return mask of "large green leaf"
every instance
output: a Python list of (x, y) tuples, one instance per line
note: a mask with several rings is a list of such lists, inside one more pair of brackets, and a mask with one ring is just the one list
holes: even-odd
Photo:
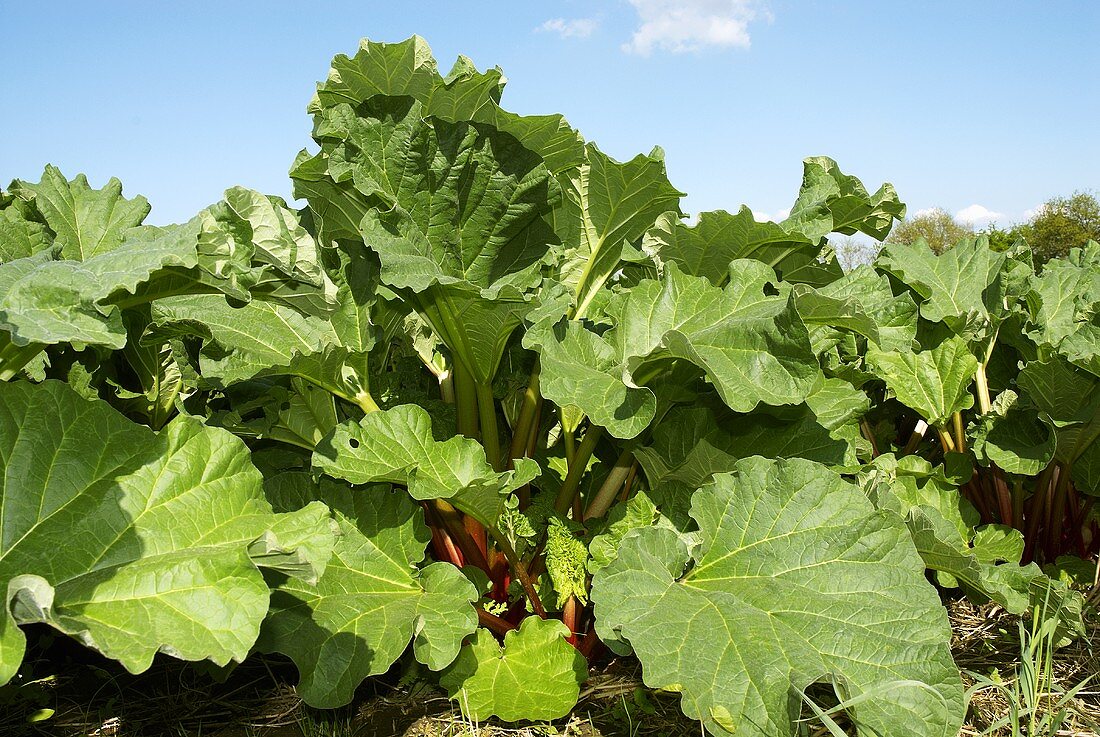
[(894, 220), (903, 217), (905, 208), (890, 185), (884, 185), (872, 196), (857, 178), (842, 174), (834, 161), (823, 156), (804, 160), (804, 177), (799, 196), (788, 218), (781, 223), (758, 222), (750, 209), (743, 205), (735, 215), (722, 210), (701, 213), (696, 225), (690, 227), (679, 221), (673, 213), (663, 216), (646, 235), (643, 245), (648, 252), (657, 254), (661, 260), (678, 264), (684, 273), (706, 277), (718, 286), (727, 282), (729, 262), (738, 259), (755, 259), (773, 269), (785, 281), (823, 286), (840, 278), (843, 274), (833, 254), (826, 247), (825, 236), (832, 232), (848, 234), (862, 232), (878, 239), (885, 237)]
[(27, 257), (49, 248), (52, 243), (52, 236), (44, 224), (28, 219), (19, 207), (12, 206), (0, 208), (0, 263)]
[(220, 387), (256, 377), (280, 375), (298, 376), (354, 403), (370, 394), (366, 352), (345, 346), (332, 323), (327, 320), (302, 314), (288, 307), (268, 302), (255, 301), (240, 307), (232, 307), (221, 297), (214, 294), (158, 299), (152, 307), (152, 316), (157, 325), (155, 332), (161, 335), (193, 335), (204, 339), (199, 364), (204, 383)]
[(624, 164), (613, 160), (592, 144), (587, 144), (584, 164), (560, 178), (565, 188), (565, 200), (553, 213), (554, 227), (564, 246), (564, 254), (559, 266), (559, 281), (574, 292), (578, 315), (584, 315), (595, 296), (622, 262), (624, 247), (637, 242), (663, 213), (676, 214), (681, 193), (668, 181), (662, 156), (657, 151), (648, 156), (639, 155)]
[(858, 308), (856, 312), (866, 315), (874, 322), (876, 330), (873, 334), (863, 331), (864, 335), (870, 338), (882, 350), (910, 351), (913, 347), (917, 331), (917, 306), (908, 294), (894, 296), (887, 276), (878, 274), (868, 266), (860, 266), (845, 274), (843, 278), (817, 289), (816, 294), (845, 304), (852, 303)]
[(275, 515), (262, 494), (260, 473), (251, 465), (247, 446), (226, 432), (208, 427), (186, 416), (178, 417), (159, 434), (129, 421), (101, 401), (86, 401), (66, 385), (53, 382), (35, 385), (20, 382), (0, 384), (0, 457), (4, 458), (0, 506), (0, 591), (4, 592), (0, 614), (0, 684), (13, 677), (26, 647), (20, 624), (42, 621), (115, 659), (134, 673), (147, 669), (158, 650), (186, 660), (209, 659), (219, 664), (245, 659), (268, 609), (269, 592), (257, 564), (313, 579), (323, 570), (332, 546), (324, 505), (313, 503), (290, 515)]
[(109, 302), (110, 297), (133, 292), (160, 271), (170, 267), (191, 268), (197, 264), (195, 242), (180, 226), (163, 229), (145, 226), (130, 231), (122, 243), (85, 261), (56, 260), (56, 250), (46, 251), (0, 265), (0, 326), (11, 334), (11, 341), (17, 345), (71, 343), (119, 348), (126, 343), (126, 334), (118, 308)]
[[(221, 293), (242, 301), (253, 296), (315, 314), (330, 311), (335, 301), (335, 288), (320, 269), (315, 243), (281, 201), (240, 187), (227, 190), (225, 201), (209, 207), (186, 224), (163, 227), (139, 226), (120, 231), (117, 223), (80, 231), (93, 239), (66, 258), (60, 231), (53, 248), (0, 265), (0, 329), (7, 330), (14, 345), (71, 343), (121, 348), (127, 340), (119, 309), (147, 303), (165, 295)], [(78, 178), (68, 185), (82, 193), (87, 185)], [(106, 190), (92, 190), (88, 196), (98, 203)], [(76, 229), (70, 217), (62, 221)]]
[(319, 85), (308, 111), (314, 114), (343, 103), (355, 106), (376, 95), (411, 97), (422, 104), (426, 113), (450, 122), (469, 121), (489, 124), (514, 136), (542, 157), (554, 173), (564, 172), (578, 166), (583, 157), (583, 144), (578, 133), (570, 127), (560, 115), (520, 116), (502, 109), (498, 104), (505, 81), (500, 68), (479, 72), (468, 58), (460, 56), (448, 76), (441, 76), (428, 44), (418, 35), (396, 43), (379, 43), (363, 39), (355, 56), (337, 55), (333, 60), (327, 80)]
[(875, 510), (859, 489), (818, 464), (802, 460), (767, 461), (757, 458), (742, 461), (733, 475), (721, 475), (693, 497), (692, 514), (699, 526), (700, 543), (693, 551), (674, 531), (655, 526), (626, 535), (616, 560), (595, 574), (592, 593), (599, 632), (629, 640), (642, 664), (646, 685), (681, 691), (683, 712), (717, 735), (794, 735), (802, 701), (798, 695), (816, 681), (834, 681), (847, 697), (870, 696), (853, 709), (861, 734), (955, 736), (964, 715), (962, 684), (950, 654), (947, 616), (899, 517)]
[(633, 386), (624, 380), (624, 359), (610, 340), (588, 329), (579, 321), (564, 320), (551, 327), (527, 331), (524, 337), (524, 346), (538, 351), (541, 359), (540, 390), (543, 396), (564, 407), (578, 407), (598, 425), (606, 428), (616, 437), (633, 438), (643, 431), (655, 417), (657, 399), (651, 389)]
[(803, 180), (799, 195), (788, 217), (780, 224), (787, 230), (800, 232), (817, 241), (834, 232), (849, 235), (860, 232), (880, 241), (886, 237), (894, 222), (904, 217), (907, 208), (900, 201), (893, 186), (886, 183), (871, 195), (858, 178), (842, 173), (835, 161), (827, 157), (811, 157), (804, 160)]
[(1072, 464), (1090, 448), (1094, 446), (1100, 434), (1100, 379), (1058, 357), (1053, 357), (1047, 360), (1028, 362), (1019, 373), (1018, 383), (1027, 398), (1044, 419), (1055, 427), (1057, 444), (1056, 458), (1064, 463)]
[(482, 385), (490, 382), (509, 336), (535, 304), (527, 292), (540, 284), (544, 265), (554, 256), (557, 239), (546, 216), (561, 197), (560, 188), (541, 160), (512, 137), (487, 125), (427, 118), (421, 104), (408, 98), (376, 96), (355, 109), (345, 103), (321, 112), (314, 132), (322, 151), (312, 158), (300, 158), (292, 171), (296, 194), (307, 198), (328, 239), (363, 241), (378, 254), (382, 267), (381, 279), (414, 307)]
[(1029, 476), (1038, 474), (1054, 460), (1057, 446), (1056, 429), (1050, 421), (1031, 410), (1018, 406), (1016, 393), (1007, 389), (994, 400), (991, 411), (980, 417), (970, 431), (974, 453), (985, 465), (994, 464), (1008, 473)]
[(122, 196), (122, 184), (117, 178), (111, 178), (103, 189), (92, 189), (85, 175), (81, 174), (71, 181), (67, 180), (56, 166), (47, 165), (38, 184), (16, 181), (11, 188), (19, 196), (28, 199), (54, 234), (54, 243), (60, 247), (62, 259), (83, 261), (102, 253), (111, 251), (119, 245), (126, 230), (141, 224), (151, 208), (147, 200), (141, 196), (128, 200)]
[(319, 498), (332, 509), (339, 531), (331, 561), (318, 581), (312, 583), (288, 578), (272, 594), (271, 608), (256, 647), (263, 652), (280, 652), (292, 657), (300, 672), (299, 694), (311, 706), (328, 709), (351, 702), (356, 688), (366, 677), (386, 672), (412, 641), (416, 659), (437, 671), (455, 659), (463, 640), (477, 628), (477, 616), (471, 602), (477, 601), (476, 589), (457, 568), (445, 563), (433, 563), (419, 570), (430, 536), (420, 509), (407, 495), (380, 485), (355, 490), (326, 478), (316, 485), (305, 472), (278, 474), (267, 481), (267, 494), (276, 508), (290, 513)]
[(502, 647), (488, 630), (479, 629), (470, 644), (463, 647), (457, 659), (441, 676), (440, 682), (450, 698), (458, 703), (467, 717), (481, 721), (495, 715), (505, 721), (537, 721), (557, 719), (567, 714), (577, 702), (580, 686), (587, 676), (587, 664), (583, 656), (565, 640), (569, 630), (559, 621), (528, 617), (518, 629), (506, 633)]
[(738, 259), (753, 259), (761, 261), (776, 269), (782, 267), (792, 257), (816, 258), (820, 250), (817, 240), (797, 230), (789, 230), (773, 222), (758, 222), (748, 206), (742, 206), (738, 213), (734, 215), (722, 210), (701, 213), (695, 226), (687, 226), (673, 213), (664, 214), (646, 234), (643, 247), (665, 261), (676, 263), (684, 273), (704, 277), (720, 287), (729, 279), (729, 262)]
[(1031, 277), (1029, 290), (1026, 296), (1030, 321), (1027, 333), (1041, 347), (1058, 353), (1074, 364), (1096, 375), (1100, 376), (1100, 312), (1100, 267), (1095, 259), (1100, 247), (1092, 242), (1087, 249), (1074, 249), (1067, 258), (1050, 261), (1040, 275)]
[(574, 405), (617, 437), (633, 437), (651, 421), (655, 406), (652, 390), (644, 385), (665, 370), (672, 359), (697, 366), (730, 408), (745, 413), (760, 404), (797, 404), (804, 400), (821, 374), (809, 343), (808, 334), (789, 296), (768, 296), (770, 270), (754, 261), (735, 261), (736, 280), (719, 289), (704, 278), (685, 275), (671, 262), (662, 281), (648, 280), (610, 298), (604, 308), (604, 317), (614, 327), (600, 335), (574, 324), (541, 327), (527, 332), (523, 345), (541, 352), (543, 395), (561, 405)]
[(326, 474), (357, 484), (387, 482), (406, 486), (413, 499), (448, 499), (458, 508), (488, 526), (494, 526), (503, 509), (505, 495), (535, 479), (539, 472), (538, 464), (528, 459), (517, 459), (514, 470), (498, 473), (488, 464), (484, 450), (476, 441), (458, 435), (440, 442), (433, 438), (430, 414), (417, 405), (401, 405), (387, 410), (368, 414), (359, 422), (343, 422), (319, 445), (313, 457), (313, 464)]
[(1031, 277), (1029, 290), (1026, 297), (1030, 315), (1033, 324), (1030, 334), (1039, 344), (1056, 348), (1068, 337), (1074, 334), (1091, 316), (1094, 306), (1100, 299), (1100, 276), (1096, 267), (1087, 263), (1079, 265), (1071, 261), (1053, 261), (1040, 274)]
[(1023, 614), (1031, 606), (1042, 603), (1048, 592), (1066, 605), (1058, 615), (1066, 631), (1080, 631), (1081, 597), (1062, 585), (1052, 583), (1036, 564), (1020, 565), (1025, 543), (1022, 533), (1008, 526), (988, 525), (975, 529), (980, 520), (979, 514), (959, 492), (959, 485), (966, 480), (965, 476), (949, 475), (948, 468), (962, 467), (969, 476), (970, 460), (959, 454), (950, 454), (948, 466), (935, 467), (919, 456), (911, 455), (896, 459), (891, 453), (876, 458), (860, 475), (863, 488), (876, 507), (890, 511), (905, 519), (914, 543), (926, 566), (936, 572), (939, 584), (951, 587), (961, 586), (969, 595), (992, 599), (1012, 613)]
[(991, 249), (987, 237), (965, 238), (953, 247), (937, 254), (922, 241), (912, 245), (887, 244), (876, 261), (876, 265), (900, 280), (923, 300), (920, 309), (921, 316), (932, 322), (943, 322), (956, 333), (970, 339), (987, 338), (1007, 314), (1015, 299), (1015, 292), (1023, 292), (1027, 282), (1016, 273), (1022, 269), (1030, 273), (1030, 254), (997, 252)]
[(805, 458), (829, 465), (846, 466), (856, 462), (855, 450), (846, 438), (835, 431), (859, 417), (868, 408), (866, 395), (835, 379), (830, 379), (826, 385), (830, 390), (839, 391), (841, 386), (848, 387), (850, 395), (823, 406), (803, 406), (782, 412), (757, 411), (743, 416), (724, 408), (692, 406), (674, 408), (655, 426), (650, 442), (634, 451), (652, 487), (671, 481), (693, 490), (710, 481), (715, 474), (732, 471), (738, 461), (754, 455), (769, 458)]
[(974, 400), (968, 390), (978, 366), (978, 361), (971, 353), (965, 340), (952, 336), (930, 351), (910, 352), (886, 352), (871, 347), (867, 353), (867, 360), (898, 399), (933, 425), (942, 426), (954, 413), (970, 408)]

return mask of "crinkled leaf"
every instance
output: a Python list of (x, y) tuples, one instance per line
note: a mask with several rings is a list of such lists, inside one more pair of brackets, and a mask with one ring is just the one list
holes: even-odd
[(678, 214), (681, 193), (672, 186), (666, 175), (663, 157), (656, 155), (639, 155), (625, 163), (615, 161), (591, 144), (587, 144), (584, 164), (560, 178), (566, 190), (564, 202), (553, 212), (554, 228), (564, 245), (564, 253), (559, 265), (559, 281), (574, 292), (579, 314), (584, 314), (594, 297), (623, 260), (623, 247), (638, 241), (663, 213)]
[(812, 408), (804, 406), (782, 413), (759, 411), (749, 414), (738, 414), (723, 408), (697, 406), (676, 408), (669, 412), (655, 428), (648, 444), (634, 451), (652, 487), (658, 490), (661, 484), (675, 482), (693, 490), (710, 481), (715, 474), (732, 471), (739, 460), (752, 456), (771, 458), (805, 458), (830, 465), (848, 465), (856, 461), (854, 450), (846, 440), (835, 433), (826, 423), (833, 419), (841, 419), (846, 414), (838, 414), (833, 418), (817, 416)]
[(589, 572), (594, 573), (610, 564), (617, 556), (617, 550), (624, 537), (632, 530), (650, 527), (659, 520), (660, 516), (657, 507), (646, 493), (639, 491), (628, 500), (611, 507), (599, 528), (598, 534), (594, 535), (589, 545), (590, 557), (588, 563)]
[(872, 195), (857, 177), (843, 174), (835, 161), (827, 157), (812, 157), (804, 160), (803, 180), (799, 195), (787, 219), (780, 224), (785, 229), (802, 233), (816, 242), (833, 232), (849, 235), (860, 232), (880, 241), (884, 239), (895, 221), (903, 218), (906, 211), (905, 205), (901, 203), (892, 185), (884, 184)]
[(0, 684), (10, 679), (21, 662), (25, 641), (18, 624), (42, 621), (115, 659), (134, 673), (147, 669), (158, 650), (186, 660), (209, 659), (221, 665), (247, 656), (268, 606), (268, 590), (257, 564), (309, 577), (323, 570), (328, 554), (318, 535), (331, 535), (323, 505), (315, 502), (288, 516), (275, 515), (262, 493), (260, 475), (250, 462), (247, 446), (226, 432), (208, 427), (186, 416), (178, 417), (159, 434), (133, 423), (102, 402), (84, 400), (64, 384), (0, 383), (0, 455), (5, 459), (0, 504), (0, 591), (5, 592), (0, 620)]
[(319, 444), (313, 458), (314, 465), (324, 473), (357, 484), (387, 482), (406, 486), (413, 499), (448, 499), (458, 508), (488, 526), (494, 526), (503, 509), (505, 495), (528, 483), (539, 474), (538, 464), (528, 459), (517, 459), (514, 471), (496, 473), (488, 463), (484, 450), (475, 440), (457, 435), (441, 442), (433, 439), (430, 414), (417, 405), (401, 405), (384, 411), (369, 413), (359, 422), (346, 422), (337, 426), (331, 435)]
[(847, 273), (843, 278), (818, 289), (816, 293), (836, 300), (853, 301), (874, 321), (877, 329), (877, 346), (883, 350), (908, 351), (912, 349), (917, 330), (917, 307), (908, 293), (896, 297), (891, 290), (888, 277), (878, 274), (868, 266), (860, 266)]
[(406, 97), (374, 97), (354, 109), (345, 103), (320, 111), (314, 134), (323, 149), (315, 157), (300, 157), (292, 172), (296, 194), (307, 198), (328, 239), (339, 238), (364, 242), (379, 255), (382, 281), (400, 292), (483, 385), (491, 380), (509, 336), (535, 304), (525, 292), (540, 284), (544, 264), (552, 257), (557, 239), (546, 216), (560, 198), (560, 188), (538, 156), (524, 148), (516, 139), (487, 125), (427, 118), (421, 104)]
[(556, 607), (560, 609), (572, 595), (582, 604), (587, 604), (588, 599), (587, 584), (587, 571), (588, 551), (585, 545), (561, 519), (553, 517), (546, 529), (545, 556), (546, 569), (557, 597)]
[(746, 413), (760, 404), (798, 404), (809, 394), (820, 375), (805, 328), (789, 297), (767, 295), (769, 270), (753, 261), (739, 261), (735, 280), (722, 290), (703, 278), (684, 275), (671, 263), (661, 281), (648, 280), (610, 299), (603, 312), (614, 327), (601, 335), (582, 333), (579, 326), (534, 329), (525, 334), (524, 346), (538, 350), (543, 357), (543, 395), (561, 405), (575, 405), (617, 437), (634, 437), (647, 423), (654, 404), (645, 380), (666, 370), (669, 360), (678, 359), (698, 367), (729, 407)]
[(607, 428), (613, 436), (626, 438), (635, 437), (645, 429), (655, 416), (657, 404), (653, 391), (644, 387), (636, 387), (623, 380), (623, 358), (609, 339), (588, 329), (578, 321), (564, 320), (549, 328), (530, 331), (524, 336), (524, 345), (539, 351), (541, 359), (540, 388), (542, 395), (561, 406), (581, 408), (595, 424)]
[(971, 338), (983, 338), (1004, 315), (1002, 271), (1007, 259), (1006, 254), (992, 250), (985, 237), (963, 239), (953, 247), (937, 254), (922, 241), (913, 245), (886, 244), (875, 264), (899, 279), (924, 300), (920, 307), (921, 316), (932, 322), (944, 322), (956, 333)]
[[(1088, 326), (1100, 299), (1100, 269), (1079, 259), (1052, 260), (1040, 274), (1031, 276), (1026, 299), (1031, 324), (1028, 332), (1030, 337), (1044, 347), (1059, 349), (1068, 341), (1072, 350), (1079, 341), (1075, 339), (1079, 331), (1090, 332)], [(1078, 349), (1085, 347), (1077, 345)]]
[(1072, 479), (1079, 490), (1093, 496), (1100, 496), (1100, 442), (1093, 440), (1080, 454), (1072, 469)]
[[(851, 297), (834, 297), (800, 284), (795, 291), (797, 311), (802, 319), (812, 331), (816, 328), (829, 328), (849, 331), (865, 338), (876, 344), (881, 344), (877, 323), (872, 316), (866, 313), (859, 301)], [(821, 352), (824, 346), (817, 344), (814, 352)]]
[(970, 408), (973, 404), (973, 397), (968, 390), (978, 366), (978, 361), (971, 353), (965, 340), (952, 336), (931, 350), (913, 353), (905, 352), (886, 352), (871, 347), (867, 354), (868, 361), (899, 400), (933, 425), (943, 425), (954, 413)]
[(488, 630), (479, 629), (470, 644), (464, 647), (456, 660), (441, 676), (440, 683), (451, 699), (457, 701), (467, 718), (481, 721), (494, 715), (505, 721), (539, 721), (556, 719), (568, 713), (576, 703), (581, 685), (587, 675), (587, 665), (583, 656), (564, 639), (570, 633), (560, 621), (528, 616), (517, 629), (506, 633), (502, 647)]
[(184, 226), (171, 226), (163, 229), (144, 226), (129, 231), (124, 241), (85, 261), (55, 260), (55, 251), (42, 251), (33, 256), (0, 265), (0, 327), (11, 332), (11, 340), (18, 345), (72, 343), (120, 348), (126, 343), (126, 332), (117, 308), (108, 301), (110, 297), (133, 292), (159, 272), (171, 267), (192, 268), (197, 262), (194, 240), (187, 237)]
[[(877, 457), (862, 472), (863, 487), (876, 507), (889, 510), (906, 519), (913, 511), (919, 511), (936, 527), (938, 537), (956, 547), (965, 546), (973, 534), (973, 528), (981, 521), (978, 512), (967, 499), (958, 492), (958, 486), (968, 479), (949, 476), (945, 466), (935, 466), (920, 456), (908, 455), (897, 458), (892, 454), (884, 454)], [(972, 469), (966, 468), (967, 478)]]
[(583, 156), (583, 144), (578, 133), (570, 127), (560, 115), (520, 116), (502, 109), (498, 105), (505, 80), (499, 68), (480, 73), (468, 58), (460, 56), (448, 76), (441, 76), (428, 44), (418, 35), (396, 43), (378, 43), (363, 39), (355, 56), (338, 55), (333, 59), (328, 79), (319, 85), (309, 111), (316, 115), (326, 108), (345, 103), (355, 106), (376, 95), (413, 97), (423, 105), (427, 114), (449, 121), (472, 121), (489, 124), (514, 136), (545, 159), (552, 172), (563, 172), (578, 166)]
[(256, 377), (279, 375), (297, 376), (352, 401), (369, 391), (369, 376), (366, 353), (344, 347), (331, 321), (305, 315), (288, 307), (268, 302), (254, 301), (240, 307), (233, 307), (217, 294), (158, 299), (151, 309), (159, 335), (193, 335), (204, 339), (199, 359), (200, 370), (204, 383), (221, 387)]
[(1054, 460), (1057, 444), (1057, 434), (1051, 423), (1032, 411), (1017, 406), (1017, 394), (1007, 389), (994, 400), (992, 411), (980, 417), (970, 432), (974, 454), (987, 466), (993, 464), (1009, 473), (1030, 476), (1038, 474)]
[(61, 257), (67, 260), (83, 261), (99, 254), (114, 250), (121, 242), (125, 231), (141, 224), (151, 208), (147, 200), (141, 196), (128, 200), (122, 196), (122, 182), (112, 177), (102, 189), (92, 189), (85, 175), (81, 174), (69, 182), (56, 166), (47, 165), (38, 184), (16, 181), (11, 188), (33, 201), (34, 207), (54, 234), (54, 243), (61, 247)]
[(424, 119), (422, 108), (403, 99), (383, 99), (363, 105), (357, 114), (346, 107), (334, 110), (343, 117), (317, 129), (323, 150), (332, 150), (329, 167), (338, 178), (345, 167), (365, 197), (376, 198), (376, 209), (368, 210), (361, 224), (366, 243), (379, 254), (383, 268), (382, 279), (391, 286), (419, 291), (434, 284), (468, 283), (494, 296), (507, 285), (521, 290), (537, 284), (547, 247), (556, 240), (545, 216), (561, 196), (559, 187), (538, 156), (527, 150), (515, 139), (488, 126)]
[(1055, 428), (1057, 445), (1056, 456), (1062, 462), (1072, 464), (1084, 453), (1095, 446), (1096, 439), (1100, 432), (1100, 379), (1056, 356), (1048, 360), (1028, 362), (1019, 373), (1018, 383), (1028, 399)]
[[(863, 487), (877, 508), (889, 510), (906, 520), (915, 546), (928, 568), (937, 572), (941, 583), (948, 586), (961, 586), (970, 594), (992, 599), (1011, 612), (1021, 614), (1044, 597), (1047, 578), (1035, 564), (1019, 565), (1024, 547), (1023, 534), (1004, 525), (988, 525), (974, 530), (980, 519), (976, 510), (957, 490), (966, 478), (952, 475), (943, 466), (935, 467), (920, 457), (911, 455), (896, 459), (890, 453), (878, 457), (862, 474)], [(1062, 587), (1054, 594), (1067, 605), (1059, 615), (1063, 631), (1077, 631), (1080, 627), (1080, 601)], [(949, 460), (966, 459), (962, 454), (948, 454)]]
[(17, 207), (7, 207), (0, 210), (0, 264), (9, 261), (31, 256), (50, 247), (53, 238), (44, 224), (27, 219)]
[(313, 584), (291, 579), (281, 583), (272, 595), (270, 610), (256, 647), (262, 652), (282, 652), (293, 659), (300, 672), (299, 694), (309, 705), (320, 708), (339, 707), (351, 701), (356, 688), (366, 677), (386, 672), (412, 641), (416, 658), (437, 671), (455, 659), (463, 639), (477, 628), (477, 616), (471, 604), (478, 599), (478, 593), (457, 567), (435, 562), (418, 571), (430, 536), (419, 508), (407, 495), (378, 486), (356, 489), (324, 478), (318, 486), (304, 473), (285, 473), (267, 480), (267, 493), (277, 509), (292, 511), (317, 498), (330, 505), (339, 531), (332, 558), (320, 579)]
[(954, 736), (964, 715), (962, 686), (949, 650), (950, 628), (935, 590), (924, 580), (924, 568), (899, 517), (875, 510), (860, 490), (820, 465), (807, 461), (746, 459), (733, 475), (721, 475), (693, 497), (692, 515), (700, 527), (701, 544), (694, 552), (672, 531), (660, 528), (641, 529), (625, 537), (617, 559), (594, 576), (593, 593), (598, 631), (628, 639), (641, 661), (647, 686), (681, 691), (684, 714), (701, 721), (712, 734), (796, 735), (801, 693), (814, 682), (831, 679), (842, 684), (848, 697), (874, 694), (854, 711), (862, 733)]
[(673, 212), (662, 215), (644, 237), (643, 248), (664, 261), (676, 263), (684, 273), (707, 278), (716, 285), (723, 285), (729, 278), (729, 263), (737, 259), (756, 259), (779, 271), (796, 262), (798, 256), (808, 259), (816, 259), (820, 250), (817, 241), (797, 230), (789, 230), (773, 222), (758, 222), (748, 206), (742, 206), (736, 215), (722, 210), (700, 213), (696, 224), (692, 226), (685, 225)]

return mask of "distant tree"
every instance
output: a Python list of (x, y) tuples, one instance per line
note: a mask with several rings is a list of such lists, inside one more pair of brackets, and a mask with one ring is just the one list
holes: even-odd
[(890, 233), (885, 242), (907, 245), (912, 245), (922, 238), (934, 252), (939, 253), (953, 246), (961, 239), (974, 234), (973, 226), (968, 223), (959, 223), (946, 211), (941, 208), (937, 208), (906, 219), (902, 222)]
[(872, 263), (880, 250), (881, 244), (861, 238), (846, 236), (832, 239), (829, 242), (837, 257), (839, 263), (844, 272), (848, 272), (861, 265), (867, 265)]
[(1053, 258), (1066, 255), (1070, 249), (1083, 246), (1090, 240), (1100, 241), (1100, 203), (1092, 193), (1077, 192), (1069, 197), (1054, 197), (1045, 203), (1026, 225), (1020, 226), (1019, 230), (1032, 248), (1037, 262), (1042, 263)]
[(1005, 252), (1021, 239), (1028, 241), (1030, 225), (1026, 224), (1017, 224), (1007, 228), (1001, 228), (995, 224), (991, 224), (978, 231), (978, 234), (987, 237), (992, 249), (999, 252)]

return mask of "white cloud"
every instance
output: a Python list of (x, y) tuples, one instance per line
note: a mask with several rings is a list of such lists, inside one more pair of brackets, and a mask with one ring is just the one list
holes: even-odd
[(1023, 212), (1023, 221), (1030, 221), (1036, 216), (1042, 213), (1046, 208), (1046, 204), (1044, 203), (1032, 208), (1028, 209)]
[(1003, 213), (995, 212), (979, 204), (974, 204), (962, 209), (955, 213), (955, 219), (959, 221), (974, 224), (986, 224), (995, 221), (1004, 217)]
[(591, 35), (599, 25), (597, 19), (587, 18), (570, 19), (556, 18), (545, 22), (535, 30), (540, 31), (557, 33), (563, 38), (585, 38)]
[(648, 56), (655, 48), (674, 53), (696, 51), (705, 47), (735, 47), (746, 48), (750, 46), (749, 23), (759, 18), (770, 20), (772, 16), (766, 7), (766, 0), (629, 0), (638, 13), (640, 22), (629, 43), (623, 45), (623, 51)]
[(790, 208), (782, 209), (773, 214), (766, 213), (761, 211), (752, 210), (753, 217), (758, 222), (781, 222), (787, 218), (790, 213)]
[(939, 212), (942, 209), (933, 207), (931, 208), (926, 208), (918, 210), (909, 214), (909, 218), (919, 218), (928, 216), (933, 215)]

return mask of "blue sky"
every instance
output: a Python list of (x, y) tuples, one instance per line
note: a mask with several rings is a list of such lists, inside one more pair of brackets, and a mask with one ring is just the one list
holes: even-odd
[(417, 32), (428, 40), (444, 68), (463, 52), (481, 67), (500, 65), (510, 80), (503, 104), (521, 113), (561, 112), (590, 140), (618, 159), (662, 145), (673, 184), (689, 194), (684, 207), (690, 212), (749, 204), (756, 212), (780, 215), (795, 197), (804, 156), (826, 154), (872, 187), (891, 180), (912, 212), (935, 206), (1009, 224), (1051, 196), (1100, 186), (1100, 2), (1081, 0), (1038, 2), (873, 2), (861, 0), (600, 0), (553, 2), (340, 2), (32, 3), (0, 0), (0, 44), (4, 60), (0, 81), (0, 180), (37, 179), (45, 162), (55, 163), (71, 176), (84, 171), (97, 187), (112, 175), (123, 179), (127, 194), (143, 193), (153, 202), (152, 223), (183, 221), (235, 183), (290, 197), (287, 169), (296, 152), (310, 141), (305, 105), (334, 53), (353, 53), (360, 37), (397, 41)]

